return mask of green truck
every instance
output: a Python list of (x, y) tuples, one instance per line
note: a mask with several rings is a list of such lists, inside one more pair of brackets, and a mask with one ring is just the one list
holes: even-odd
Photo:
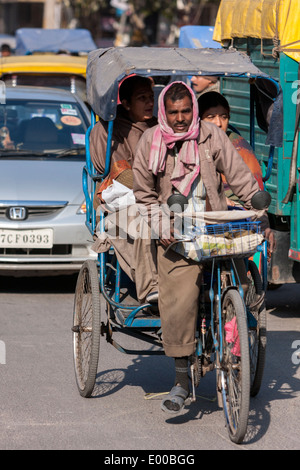
[[(222, 0), (218, 11), (213, 38), (227, 48), (234, 48), (247, 54), (258, 68), (274, 78), (274, 89), (265, 89), (265, 100), (249, 100), (249, 95), (255, 92), (255, 84), (249, 86), (249, 80), (221, 78), (221, 91), (229, 101), (231, 108), (230, 123), (237, 127), (242, 135), (252, 144), (263, 171), (265, 188), (271, 194), (272, 200), (268, 213), (271, 227), (275, 233), (277, 246), (268, 267), (268, 281), (270, 286), (277, 286), (286, 283), (300, 283), (300, 150), (298, 146), (300, 102), (300, 12), (298, 0)], [(275, 106), (281, 107), (281, 120), (279, 117), (274, 146), (267, 145), (264, 127), (268, 125), (267, 118), (260, 120), (260, 111), (270, 109)], [(253, 132), (249, 121), (250, 111), (249, 107), (251, 102), (255, 103), (257, 120), (261, 125), (255, 125)]]

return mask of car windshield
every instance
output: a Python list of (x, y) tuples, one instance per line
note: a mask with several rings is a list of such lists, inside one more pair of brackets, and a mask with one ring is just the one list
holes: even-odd
[(65, 101), (61, 102), (52, 100), (51, 101), (33, 100), (7, 100), (5, 104), (0, 104), (0, 155), (4, 156), (29, 155), (31, 151), (33, 156), (45, 155), (50, 156), (56, 153), (59, 155), (76, 155), (76, 150), (82, 155), (82, 149), (85, 143), (85, 135), (88, 124), (87, 118), (83, 111), (77, 103)]

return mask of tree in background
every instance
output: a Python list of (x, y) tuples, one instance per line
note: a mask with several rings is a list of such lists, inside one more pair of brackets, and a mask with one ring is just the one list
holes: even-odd
[(95, 40), (102, 38), (105, 34), (105, 29), (109, 30), (115, 37), (114, 45), (146, 45), (158, 43), (168, 45), (174, 44), (178, 36), (178, 30), (181, 26), (197, 24), (214, 24), (211, 19), (203, 23), (202, 16), (205, 11), (211, 10), (214, 20), (220, 0), (64, 0), (64, 27), (84, 27), (90, 30)]

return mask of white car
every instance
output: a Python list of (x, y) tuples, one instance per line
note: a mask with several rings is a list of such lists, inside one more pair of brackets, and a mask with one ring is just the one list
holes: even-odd
[(67, 91), (53, 88), (20, 87), (6, 87), (5, 92), (1, 97), (0, 112), (0, 274), (13, 276), (30, 275), (70, 274), (78, 271), (85, 260), (96, 259), (97, 255), (91, 249), (92, 237), (85, 224), (85, 200), (82, 187), (82, 171), (85, 164), (85, 133), (90, 124), (89, 110), (79, 97)]

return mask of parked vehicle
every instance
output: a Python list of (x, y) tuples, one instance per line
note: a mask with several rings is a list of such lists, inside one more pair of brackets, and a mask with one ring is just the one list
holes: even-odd
[(44, 54), (13, 56), (0, 58), (0, 79), (8, 85), (15, 86), (25, 85), (26, 86), (40, 86), (53, 87), (65, 89), (78, 94), (84, 101), (86, 94), (86, 74), (87, 56), (74, 56), (51, 54)]
[(20, 28), (15, 32), (16, 40), (16, 55), (25, 55), (37, 53), (62, 53), (62, 52), (75, 55), (86, 55), (97, 47), (93, 40), (90, 32), (86, 29), (54, 29), (32, 28)]
[(91, 50), (96, 49), (96, 45), (93, 40), (89, 31), (84, 29), (77, 29), (73, 30), (63, 29), (56, 29), (52, 30), (37, 28), (21, 28), (16, 31), (16, 50), (13, 56), (0, 58), (0, 77), (6, 84), (14, 86), (24, 85), (57, 87), (69, 90), (73, 93), (77, 93), (85, 102), (86, 98), (86, 77), (87, 55)]
[[(272, 257), (268, 272), (268, 281), (275, 286), (285, 283), (300, 283), (300, 277), (300, 151), (298, 143), (300, 106), (299, 102), (300, 78), (300, 47), (299, 32), (300, 20), (298, 0), (283, 1), (269, 0), (258, 1), (222, 0), (218, 12), (213, 38), (227, 48), (233, 48), (246, 53), (259, 68), (273, 77), (281, 88), (280, 99), (275, 104), (276, 87), (271, 86), (263, 89), (264, 96), (256, 100), (256, 112), (262, 128), (267, 128), (269, 123), (261, 115), (262, 110), (278, 107), (283, 108), (283, 118), (276, 123), (276, 133), (273, 137), (273, 145), (269, 153), (270, 140), (266, 140), (263, 131), (257, 125), (251, 132), (248, 117), (249, 109), (246, 104), (249, 93), (247, 81), (221, 79), (221, 90), (231, 104), (231, 122), (239, 127), (243, 136), (250, 140), (262, 167), (266, 190), (273, 196), (269, 211), (270, 225), (275, 232), (278, 248)], [(257, 84), (253, 83), (250, 93), (256, 97)]]
[(87, 108), (78, 96), (67, 91), (51, 88), (21, 87), (6, 87), (6, 95), (0, 106), (0, 275), (41, 275), (74, 273), (78, 271), (85, 260), (97, 258), (90, 248), (91, 236), (85, 225), (85, 206), (81, 180), (83, 167), (85, 162), (85, 133), (90, 124), (90, 116)]
[(214, 27), (210, 26), (203, 26), (187, 25), (180, 28), (180, 32), (178, 46), (185, 48), (220, 48), (221, 46), (219, 43), (213, 40)]

